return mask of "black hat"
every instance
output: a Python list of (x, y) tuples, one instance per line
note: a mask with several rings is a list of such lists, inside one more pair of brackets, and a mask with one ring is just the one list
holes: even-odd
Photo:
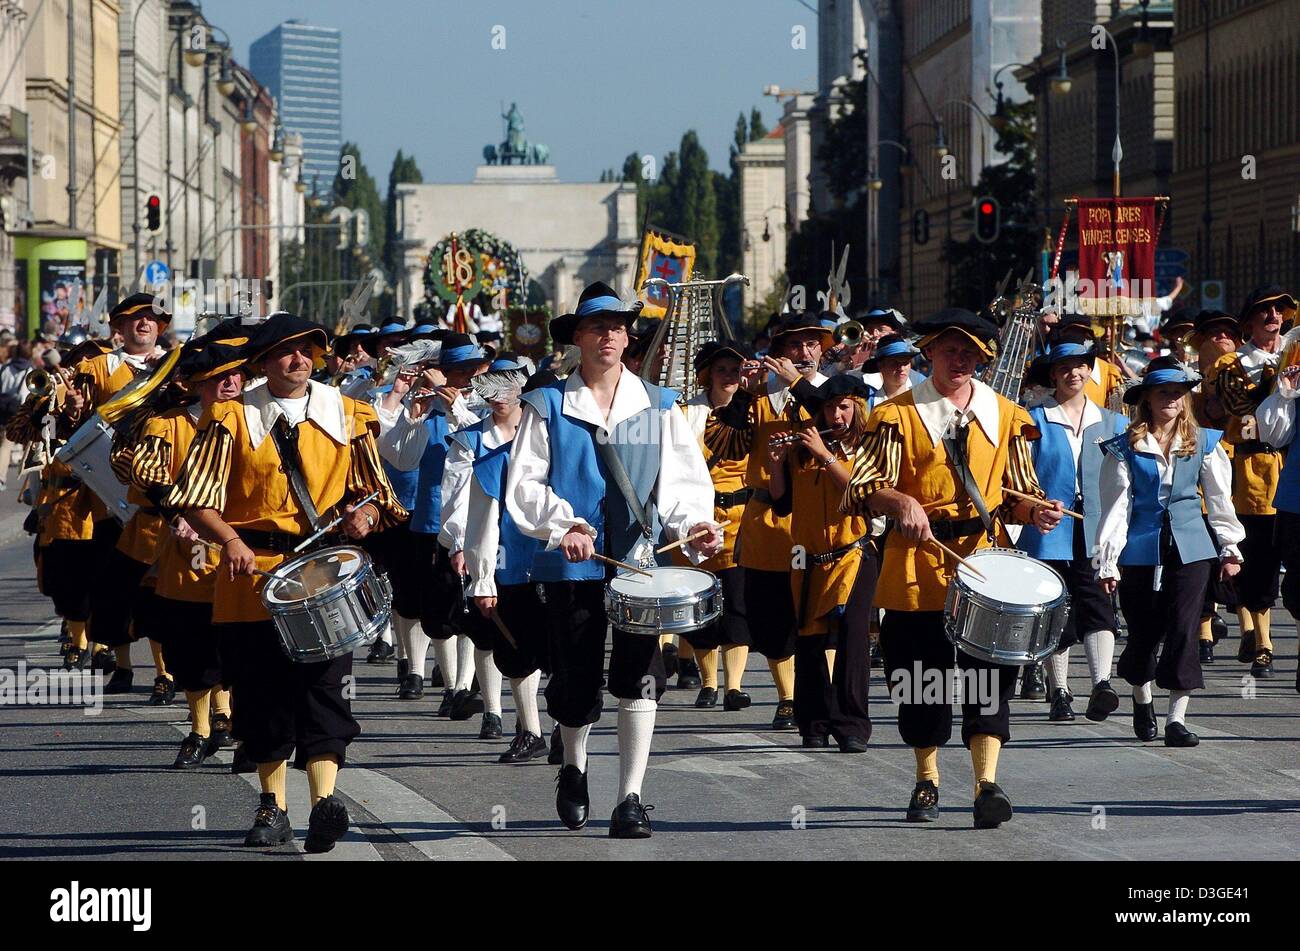
[(949, 331), (958, 331), (978, 346), (987, 357), (992, 358), (996, 352), (995, 342), (998, 336), (998, 331), (995, 325), (968, 310), (961, 308), (945, 308), (937, 313), (915, 323), (912, 329), (922, 337), (917, 341), (918, 349), (923, 350), (932, 344), (943, 333)]
[(848, 396), (869, 400), (873, 393), (873, 388), (858, 376), (847, 374), (836, 374), (828, 378), (820, 385), (815, 388), (816, 399), (822, 404)]
[(873, 308), (855, 319), (864, 326), (869, 322), (883, 322), (892, 327), (895, 334), (902, 334), (906, 328), (901, 315), (895, 309)]
[(552, 319), (548, 325), (553, 342), (557, 345), (573, 345), (573, 337), (579, 323), (583, 318), (598, 316), (619, 316), (629, 328), (645, 304), (638, 299), (626, 303), (604, 282), (596, 282), (587, 286), (580, 296), (578, 304), (573, 313), (565, 314)]
[(1247, 297), (1246, 302), (1238, 316), (1238, 322), (1243, 325), (1249, 318), (1254, 310), (1265, 304), (1275, 301), (1280, 301), (1285, 309), (1294, 311), (1297, 307), (1296, 298), (1282, 290), (1281, 285), (1273, 284), (1257, 287)]
[(1240, 326), (1237, 319), (1225, 312), (1216, 310), (1203, 310), (1194, 318), (1193, 327), (1188, 337), (1189, 342), (1195, 346), (1199, 347), (1210, 327), (1217, 324), (1224, 324), (1238, 340), (1241, 334)]
[(329, 340), (324, 328), (313, 322), (292, 314), (283, 311), (274, 313), (256, 327), (248, 345), (249, 361), (259, 361), (273, 348), (287, 341), (304, 338), (317, 346), (320, 352), (313, 361), (317, 369), (323, 364), (322, 356), (329, 346)]
[(1051, 374), (1052, 367), (1056, 364), (1068, 359), (1083, 359), (1091, 368), (1096, 362), (1096, 347), (1074, 343), (1057, 343), (1052, 345), (1048, 352), (1035, 358), (1025, 376), (1025, 384), (1052, 389), (1054, 385)]
[(1129, 385), (1122, 396), (1126, 405), (1136, 405), (1147, 390), (1164, 385), (1182, 385), (1188, 392), (1201, 381), (1201, 376), (1171, 355), (1153, 359), (1146, 367), (1140, 380)]
[(373, 349), (378, 340), (377, 330), (370, 323), (360, 323), (352, 327), (348, 332), (334, 337), (331, 344), (332, 352), (337, 355), (342, 355), (348, 352), (354, 344), (358, 345), (366, 352), (374, 356)]
[(701, 345), (694, 358), (693, 365), (697, 373), (717, 360), (725, 356), (734, 356), (743, 362), (753, 359), (753, 349), (746, 344), (738, 341), (726, 341), (714, 340)]
[(1168, 337), (1179, 328), (1184, 328), (1183, 333), (1188, 332), (1194, 325), (1194, 318), (1190, 310), (1180, 302), (1176, 302), (1163, 316), (1157, 328), (1163, 337)]
[(109, 325), (121, 318), (137, 317), (142, 312), (148, 310), (158, 323), (170, 324), (172, 317), (162, 303), (162, 299), (154, 295), (141, 292), (137, 292), (125, 298), (111, 309), (109, 313)]
[(880, 372), (879, 360), (893, 357), (906, 356), (912, 359), (920, 355), (920, 351), (911, 344), (907, 337), (901, 334), (891, 334), (878, 341), (873, 356), (863, 364), (863, 371), (871, 373)]
[(808, 312), (791, 315), (781, 322), (771, 335), (769, 350), (780, 345), (781, 338), (787, 338), (796, 334), (808, 332), (818, 332), (822, 337), (822, 346), (824, 350), (830, 348), (834, 342), (833, 331), (824, 325), (816, 314)]

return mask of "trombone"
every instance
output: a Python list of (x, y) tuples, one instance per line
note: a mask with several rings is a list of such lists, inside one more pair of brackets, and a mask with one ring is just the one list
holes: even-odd
[(833, 332), (833, 339), (836, 344), (848, 347), (856, 347), (861, 344), (864, 336), (864, 329), (862, 324), (852, 319), (838, 325)]

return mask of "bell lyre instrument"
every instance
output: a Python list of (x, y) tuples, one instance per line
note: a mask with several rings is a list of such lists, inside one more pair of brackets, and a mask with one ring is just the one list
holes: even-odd
[(1005, 297), (1004, 292), (1011, 275), (1008, 271), (989, 310), (1004, 315), (1004, 320), (998, 346), (997, 360), (988, 368), (983, 381), (998, 393), (1014, 402), (1019, 400), (1021, 386), (1028, 362), (1032, 356), (1037, 339), (1038, 312), (1042, 301), (1042, 288), (1032, 281), (1032, 269), (1021, 282), (1012, 300)]
[(649, 358), (667, 344), (668, 352), (658, 369), (657, 384), (674, 389), (687, 396), (694, 394), (696, 386), (694, 363), (695, 354), (703, 344), (719, 339), (732, 340), (734, 335), (723, 309), (723, 302), (728, 286), (738, 283), (748, 286), (749, 278), (737, 272), (721, 280), (693, 280), (688, 282), (672, 283), (660, 278), (651, 278), (642, 283), (642, 291), (657, 288), (668, 297), (668, 305), (646, 352), (647, 357), (640, 374), (643, 379), (649, 379), (657, 362)]

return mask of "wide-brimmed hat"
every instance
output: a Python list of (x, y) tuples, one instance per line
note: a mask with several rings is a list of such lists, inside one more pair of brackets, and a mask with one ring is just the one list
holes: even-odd
[(579, 301), (573, 312), (552, 319), (549, 323), (550, 336), (556, 345), (569, 345), (573, 343), (573, 337), (579, 323), (583, 318), (601, 316), (619, 316), (629, 328), (645, 304), (640, 299), (625, 302), (604, 282), (596, 282), (587, 286), (580, 296)]
[(1195, 320), (1191, 311), (1180, 302), (1176, 302), (1163, 316), (1158, 327), (1159, 334), (1165, 338), (1177, 335), (1180, 330), (1184, 334), (1189, 332), (1194, 328)]
[(1136, 405), (1146, 391), (1159, 386), (1170, 385), (1179, 385), (1189, 391), (1201, 381), (1201, 375), (1171, 356), (1153, 359), (1145, 369), (1142, 378), (1128, 386), (1123, 395), (1124, 402), (1128, 405)]
[(377, 342), (378, 336), (376, 329), (368, 323), (354, 325), (348, 332), (333, 338), (331, 348), (334, 354), (340, 356), (349, 352), (353, 345), (358, 345), (366, 352), (374, 356), (372, 349)]
[(313, 357), (314, 368), (319, 369), (324, 364), (323, 357), (329, 346), (329, 339), (324, 327), (296, 315), (281, 311), (274, 313), (257, 326), (248, 345), (249, 362), (260, 361), (272, 349), (288, 341), (303, 339), (313, 344), (319, 350)]
[(921, 336), (915, 346), (923, 351), (937, 340), (943, 333), (952, 332), (960, 333), (976, 345), (986, 357), (991, 358), (996, 354), (997, 326), (964, 308), (946, 308), (914, 324), (912, 329)]
[(905, 330), (905, 324), (900, 313), (894, 309), (873, 308), (855, 318), (858, 322), (864, 326), (869, 322), (883, 322), (891, 326), (896, 334), (902, 334)]
[(491, 359), (485, 350), (468, 334), (450, 333), (441, 340), (441, 348), (435, 366), (439, 368), (447, 368), (466, 365), (487, 363)]
[(1247, 297), (1244, 305), (1238, 315), (1238, 322), (1243, 325), (1247, 322), (1253, 311), (1257, 309), (1262, 305), (1276, 301), (1281, 302), (1284, 309), (1294, 311), (1297, 307), (1296, 299), (1291, 295), (1285, 292), (1279, 284), (1269, 284), (1255, 288)]
[(126, 297), (109, 311), (108, 321), (110, 326), (119, 319), (138, 317), (141, 313), (147, 311), (158, 323), (169, 324), (173, 318), (163, 305), (160, 298), (155, 295), (141, 292), (137, 292)]
[(1089, 367), (1094, 366), (1097, 354), (1095, 347), (1074, 343), (1058, 343), (1051, 346), (1048, 352), (1035, 358), (1025, 376), (1025, 384), (1053, 389), (1052, 369), (1056, 364), (1068, 359), (1083, 359)]
[(909, 360), (921, 355), (920, 351), (912, 345), (908, 338), (900, 334), (892, 334), (883, 338), (877, 343), (874, 355), (863, 364), (863, 371), (870, 373), (880, 372), (879, 361), (883, 359), (906, 356)]
[(698, 350), (693, 360), (693, 366), (697, 373), (714, 362), (724, 357), (734, 357), (743, 362), (754, 358), (752, 348), (747, 344), (737, 341), (718, 341), (705, 342)]
[(1213, 325), (1224, 325), (1236, 339), (1241, 339), (1241, 329), (1238, 320), (1230, 314), (1216, 310), (1202, 310), (1195, 317), (1191, 331), (1187, 336), (1188, 342), (1197, 347), (1201, 345), (1208, 331)]
[(829, 377), (814, 389), (816, 399), (821, 404), (848, 396), (869, 400), (875, 390), (858, 376), (847, 374), (837, 374)]
[(814, 332), (820, 334), (823, 350), (830, 349), (834, 344), (833, 330), (824, 325), (816, 314), (806, 312), (792, 315), (782, 321), (771, 335), (770, 339), (769, 352), (783, 343), (789, 338), (799, 334)]

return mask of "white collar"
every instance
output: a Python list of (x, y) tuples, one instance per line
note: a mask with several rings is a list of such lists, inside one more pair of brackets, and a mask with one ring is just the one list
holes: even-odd
[[(314, 423), (334, 441), (341, 446), (347, 444), (347, 429), (342, 395), (338, 389), (315, 381), (309, 381), (307, 411), (304, 423), (309, 420)], [(258, 448), (284, 411), (272, 394), (269, 387), (260, 387), (253, 391), (245, 390), (242, 396), (246, 423), (252, 448)]]
[[(771, 375), (768, 382), (768, 397), (774, 412), (778, 415), (782, 415), (785, 411), (787, 403), (790, 397), (790, 388), (778, 377)], [(829, 378), (817, 370), (809, 381), (814, 386), (819, 386)]]
[(566, 378), (562, 406), (563, 414), (589, 423), (608, 433), (621, 422), (650, 407), (649, 393), (638, 376), (620, 364), (620, 373), (608, 419), (604, 418), (592, 391), (583, 380), (580, 370), (576, 370)]
[[(912, 389), (915, 405), (934, 447), (940, 445), (945, 430), (958, 410), (955, 405), (937, 391), (931, 378), (927, 378)], [(972, 379), (973, 393), (965, 413), (966, 417), (973, 417), (994, 447), (998, 445), (999, 421), (999, 410), (997, 394), (980, 380)]]
[(110, 376), (118, 370), (123, 363), (127, 363), (136, 370), (144, 370), (149, 368), (149, 361), (155, 358), (160, 352), (160, 348), (156, 348), (148, 354), (140, 355), (127, 354), (120, 346), (107, 354), (107, 371)]
[(1099, 384), (1103, 382), (1102, 377), (1102, 359), (1096, 358), (1090, 372), (1090, 376), (1093, 381), (1094, 382)]
[[(1062, 425), (1073, 431), (1074, 423), (1054, 396), (1050, 396), (1040, 404), (1043, 408), (1045, 417), (1048, 421)], [(1101, 410), (1091, 399), (1085, 399), (1081, 430), (1085, 430), (1092, 426), (1102, 422)]]
[(1237, 350), (1242, 364), (1248, 369), (1254, 369), (1263, 366), (1274, 366), (1280, 364), (1281, 352), (1273, 353), (1262, 349), (1251, 342), (1247, 342)]
[[(1169, 462), (1164, 459), (1164, 454), (1158, 442), (1152, 433), (1149, 432), (1142, 437), (1134, 448), (1135, 451), (1157, 457), (1158, 461), (1168, 466)], [(1176, 433), (1170, 448), (1170, 458), (1174, 456), (1181, 447), (1182, 441), (1180, 436)]]

